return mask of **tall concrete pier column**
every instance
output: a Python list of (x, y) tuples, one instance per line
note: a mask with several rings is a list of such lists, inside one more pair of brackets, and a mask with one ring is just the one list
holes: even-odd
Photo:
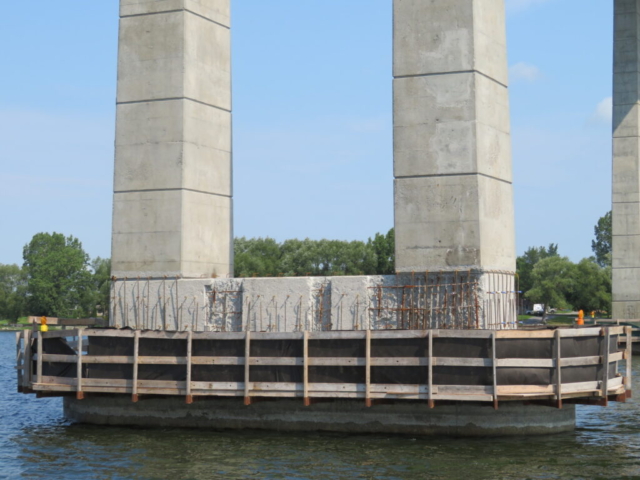
[(112, 253), (112, 273), (118, 277), (161, 277), (204, 278), (227, 276), (233, 273), (232, 238), (231, 82), (230, 45), (230, 0), (121, 0), (118, 66), (117, 114)]
[(468, 268), (515, 271), (515, 245), (510, 135), (505, 15), (504, 0), (394, 0), (394, 149), (396, 268), (399, 272)]
[(614, 72), (613, 105), (613, 130), (612, 249), (612, 262), (613, 318), (622, 319), (640, 319), (640, 110), (640, 0), (614, 0)]

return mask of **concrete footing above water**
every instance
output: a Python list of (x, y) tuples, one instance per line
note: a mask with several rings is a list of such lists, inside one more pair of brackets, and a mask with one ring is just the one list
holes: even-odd
[(518, 402), (503, 403), (497, 411), (491, 405), (463, 403), (442, 405), (430, 410), (425, 402), (385, 404), (367, 408), (362, 401), (333, 401), (317, 403), (305, 408), (301, 400), (261, 400), (247, 407), (237, 399), (201, 399), (190, 405), (185, 404), (182, 398), (155, 398), (133, 403), (129, 396), (102, 396), (91, 397), (81, 400), (64, 398), (64, 411), (66, 418), (73, 422), (102, 425), (223, 429), (264, 429), (282, 431), (329, 431), (334, 432), (466, 436), (495, 436), (548, 434), (572, 431), (575, 427), (575, 406), (568, 405), (561, 409), (548, 406), (525, 404)]

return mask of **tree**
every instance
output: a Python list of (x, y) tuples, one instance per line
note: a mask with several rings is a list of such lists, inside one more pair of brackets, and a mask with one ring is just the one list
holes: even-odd
[[(111, 291), (110, 293), (111, 281), (111, 259), (103, 259), (97, 256), (91, 263), (91, 267), (93, 271), (93, 286), (95, 297), (93, 304), (95, 306), (94, 310), (100, 309), (105, 317), (108, 317), (110, 305)], [(98, 311), (94, 311), (91, 315), (95, 315)]]
[(581, 309), (585, 311), (601, 311), (610, 312), (612, 299), (611, 288), (611, 267), (602, 268), (591, 259), (585, 258), (575, 265), (573, 286), (566, 299), (573, 305), (574, 309)]
[(15, 321), (21, 316), (26, 315), (26, 276), (24, 271), (17, 265), (8, 265), (0, 264), (0, 319)]
[(92, 275), (89, 269), (89, 256), (85, 253), (79, 240), (71, 236), (65, 238), (63, 234), (55, 233), (37, 233), (23, 249), (24, 267), (27, 273), (27, 301), (30, 313), (34, 315), (42, 315), (62, 317), (76, 317), (86, 316), (94, 311), (96, 295), (92, 283)]
[(602, 217), (601, 216), (594, 228), (595, 240), (592, 241), (592, 249), (595, 255), (597, 264), (603, 267), (610, 266), (611, 264), (612, 227), (612, 212), (610, 211)]
[(280, 271), (280, 262), (281, 254), (279, 244), (272, 238), (257, 238), (248, 239), (244, 237), (235, 238), (234, 245), (234, 264), (235, 276), (276, 276)]
[(535, 266), (540, 260), (554, 256), (558, 256), (558, 245), (552, 243), (547, 247), (529, 247), (522, 256), (517, 257), (516, 262), (516, 269), (519, 281), (519, 291), (526, 292), (533, 288), (533, 284), (532, 273)]
[(575, 289), (574, 283), (575, 275), (575, 265), (566, 257), (562, 257), (555, 255), (542, 259), (536, 263), (531, 273), (532, 287), (525, 293), (525, 297), (535, 303), (542, 303), (545, 307), (545, 312), (543, 318), (545, 321), (547, 308), (551, 305), (558, 306), (565, 306), (567, 303), (566, 296)]
[(392, 228), (384, 235), (377, 232), (372, 241), (371, 237), (368, 242), (368, 245), (372, 248), (375, 255), (376, 264), (374, 270), (367, 273), (380, 275), (387, 274), (395, 274), (395, 236), (394, 229)]

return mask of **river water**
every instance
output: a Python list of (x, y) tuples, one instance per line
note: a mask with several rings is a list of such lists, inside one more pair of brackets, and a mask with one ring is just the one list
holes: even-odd
[[(608, 407), (577, 406), (577, 430), (572, 433), (538, 437), (455, 439), (449, 438), (418, 438), (381, 435), (295, 434), (263, 432), (207, 431), (179, 429), (145, 429), (72, 425), (63, 420), (61, 399), (41, 399), (17, 393), (14, 365), (15, 337), (14, 332), (0, 332), (0, 478), (55, 479), (227, 479), (254, 478), (277, 479), (466, 479), (640, 479), (640, 409), (634, 400), (625, 404), (613, 403)], [(640, 359), (633, 364), (640, 373)], [(639, 381), (633, 391), (640, 393)]]

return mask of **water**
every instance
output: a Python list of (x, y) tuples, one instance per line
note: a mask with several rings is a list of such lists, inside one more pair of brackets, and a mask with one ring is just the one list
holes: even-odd
[[(609, 408), (578, 406), (578, 429), (573, 433), (539, 437), (459, 439), (441, 438), (418, 438), (378, 435), (289, 434), (264, 432), (203, 431), (176, 429), (143, 429), (71, 425), (64, 421), (60, 399), (42, 399), (15, 393), (14, 332), (0, 332), (0, 478), (55, 479), (243, 479), (247, 478), (284, 479), (480, 479), (640, 479), (640, 408), (633, 400), (625, 404), (612, 403)], [(640, 374), (640, 359), (633, 364)], [(633, 390), (640, 394), (640, 381)]]

